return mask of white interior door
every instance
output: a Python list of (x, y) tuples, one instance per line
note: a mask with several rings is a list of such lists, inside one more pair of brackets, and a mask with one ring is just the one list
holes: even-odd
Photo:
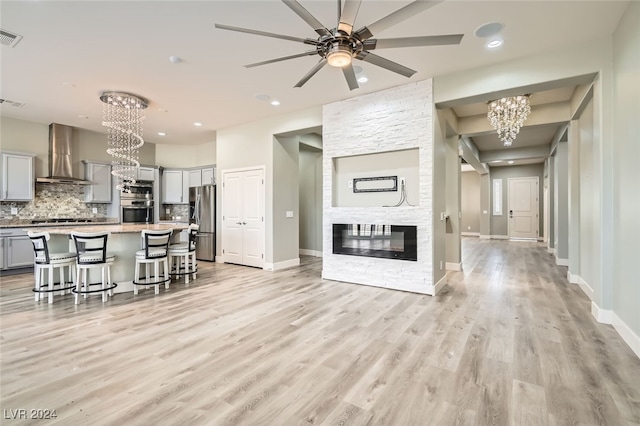
[(264, 217), (264, 170), (260, 169), (223, 172), (223, 233), (222, 237), (223, 249), (223, 258), (225, 262), (257, 267), (264, 267), (264, 236), (265, 232)]
[(538, 177), (526, 177), (524, 178), (509, 178), (508, 181), (509, 190), (508, 195), (509, 217), (509, 234), (510, 238), (525, 238), (538, 239), (539, 223), (538, 214), (539, 210), (538, 203)]

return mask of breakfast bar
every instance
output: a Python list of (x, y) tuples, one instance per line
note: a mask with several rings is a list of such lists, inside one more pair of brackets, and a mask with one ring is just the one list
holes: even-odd
[(114, 289), (114, 293), (133, 292), (133, 280), (135, 264), (135, 252), (141, 249), (141, 230), (174, 230), (173, 239), (177, 241), (180, 237), (180, 231), (188, 228), (188, 223), (183, 224), (121, 224), (86, 226), (68, 226), (45, 229), (51, 236), (50, 245), (58, 250), (75, 251), (74, 243), (69, 237), (72, 232), (92, 233), (97, 232), (109, 232), (107, 251), (115, 255), (115, 261), (111, 269), (111, 279), (118, 286)]

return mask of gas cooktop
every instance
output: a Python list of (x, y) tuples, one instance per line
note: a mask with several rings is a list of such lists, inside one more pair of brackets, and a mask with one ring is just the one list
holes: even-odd
[(47, 218), (45, 219), (35, 219), (31, 221), (32, 224), (36, 224), (57, 223), (90, 223), (94, 220), (87, 218)]

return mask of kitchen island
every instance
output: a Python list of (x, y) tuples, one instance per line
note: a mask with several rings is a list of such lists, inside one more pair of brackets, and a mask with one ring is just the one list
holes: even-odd
[[(117, 287), (114, 289), (114, 293), (133, 292), (133, 280), (135, 268), (135, 252), (142, 248), (141, 230), (174, 230), (173, 238), (175, 241), (179, 240), (181, 230), (188, 229), (189, 223), (182, 224), (124, 224), (56, 227), (38, 230), (49, 232), (51, 239), (49, 243), (52, 251), (68, 251), (75, 252), (75, 246), (69, 235), (74, 231), (83, 233), (106, 232), (110, 233), (107, 244), (107, 251), (115, 255), (116, 259), (111, 268), (111, 274), (112, 282), (117, 283)], [(97, 274), (91, 277), (91, 282), (96, 282), (100, 280), (98, 271), (91, 271)]]

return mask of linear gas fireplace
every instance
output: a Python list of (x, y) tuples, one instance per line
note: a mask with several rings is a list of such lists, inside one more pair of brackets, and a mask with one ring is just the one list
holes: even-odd
[(333, 224), (333, 253), (338, 254), (417, 261), (417, 226), (358, 224)]

